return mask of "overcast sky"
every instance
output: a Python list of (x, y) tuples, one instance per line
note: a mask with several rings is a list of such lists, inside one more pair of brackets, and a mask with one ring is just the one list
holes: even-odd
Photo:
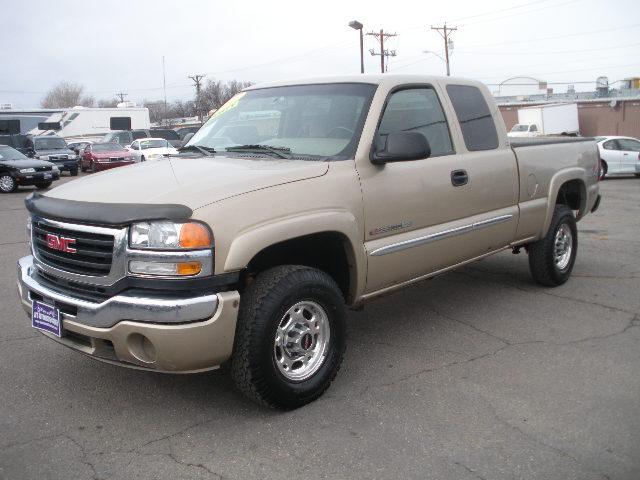
[[(99, 98), (112, 98), (117, 91), (129, 93), (127, 100), (162, 99), (162, 55), (166, 60), (167, 100), (192, 98), (194, 90), (186, 75), (202, 73), (209, 79), (235, 79), (257, 82), (316, 75), (359, 73), (358, 33), (347, 26), (351, 19), (364, 23), (365, 31), (382, 29), (400, 34), (387, 43), (398, 55), (390, 59), (389, 72), (445, 74), (444, 62), (435, 55), (422, 53), (427, 50), (444, 55), (442, 38), (428, 27), (446, 22), (459, 28), (453, 35), (452, 75), (469, 77), (496, 84), (513, 76), (528, 76), (552, 82), (576, 82), (576, 90), (593, 90), (594, 84), (581, 84), (604, 74), (612, 81), (640, 74), (640, 2), (636, 0), (550, 0), (424, 1), (324, 0), (320, 1), (210, 0), (47, 1), (21, 0), (0, 0), (4, 20), (0, 35), (0, 103), (13, 102), (14, 108), (37, 107), (46, 91), (60, 81), (71, 80), (84, 86), (87, 93)], [(379, 72), (379, 57), (371, 57), (367, 50), (378, 47), (373, 37), (365, 37), (365, 72)], [(566, 92), (566, 85), (553, 85), (555, 91)]]

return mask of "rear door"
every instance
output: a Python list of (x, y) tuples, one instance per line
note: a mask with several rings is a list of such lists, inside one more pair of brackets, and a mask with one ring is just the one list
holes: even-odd
[(383, 166), (364, 164), (359, 169), (364, 198), (365, 228), (365, 246), (369, 256), (366, 292), (370, 293), (431, 273), (500, 248), (512, 241), (517, 223), (517, 168), (514, 154), (506, 145), (506, 138), (499, 139), (493, 116), (481, 91), (477, 87), (463, 86), (463, 92), (454, 88), (450, 93), (464, 127), (461, 133), (456, 117), (447, 116), (443, 104), (451, 105), (447, 96), (437, 85), (409, 85), (391, 90), (386, 101), (376, 135), (383, 136), (395, 131), (415, 131), (423, 133), (430, 143), (431, 157), (420, 160), (389, 163)]
[(618, 145), (620, 149), (621, 156), (620, 173), (636, 173), (637, 164), (640, 162), (640, 141), (629, 138), (618, 139)]

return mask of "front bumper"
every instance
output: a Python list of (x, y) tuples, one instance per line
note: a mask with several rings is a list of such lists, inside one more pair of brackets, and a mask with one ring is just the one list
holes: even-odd
[(111, 297), (100, 303), (89, 302), (52, 290), (39, 282), (34, 270), (32, 255), (18, 260), (18, 289), (25, 312), (31, 316), (32, 300), (37, 299), (54, 305), (61, 310), (61, 318), (64, 332), (62, 338), (43, 332), (48, 337), (66, 346), (100, 360), (125, 366), (166, 372), (183, 373), (202, 371), (215, 368), (227, 360), (232, 352), (240, 294), (234, 291), (184, 298), (164, 297), (160, 295), (148, 296), (127, 292)]
[[(25, 186), (39, 184), (53, 181), (57, 180), (61, 177), (58, 172), (38, 172), (34, 173), (23, 174), (21, 173), (16, 175), (15, 178), (18, 185)], [(50, 173), (52, 178), (45, 178), (45, 173)]]
[(101, 171), (133, 164), (136, 162), (132, 160), (133, 161), (111, 162), (94, 162), (96, 172)]

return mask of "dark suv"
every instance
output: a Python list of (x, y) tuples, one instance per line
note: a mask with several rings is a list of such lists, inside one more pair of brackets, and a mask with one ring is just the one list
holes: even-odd
[(76, 176), (78, 173), (79, 157), (73, 150), (69, 148), (65, 140), (59, 136), (53, 135), (34, 136), (30, 135), (25, 138), (24, 147), (27, 157), (48, 161), (57, 166), (60, 171), (69, 171), (71, 176)]

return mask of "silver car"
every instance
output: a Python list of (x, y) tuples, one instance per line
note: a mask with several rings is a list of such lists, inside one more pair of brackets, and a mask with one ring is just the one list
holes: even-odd
[(601, 178), (612, 175), (619, 174), (635, 174), (636, 177), (640, 177), (640, 140), (631, 137), (615, 136), (607, 136), (605, 137), (596, 137), (601, 163), (600, 173)]

